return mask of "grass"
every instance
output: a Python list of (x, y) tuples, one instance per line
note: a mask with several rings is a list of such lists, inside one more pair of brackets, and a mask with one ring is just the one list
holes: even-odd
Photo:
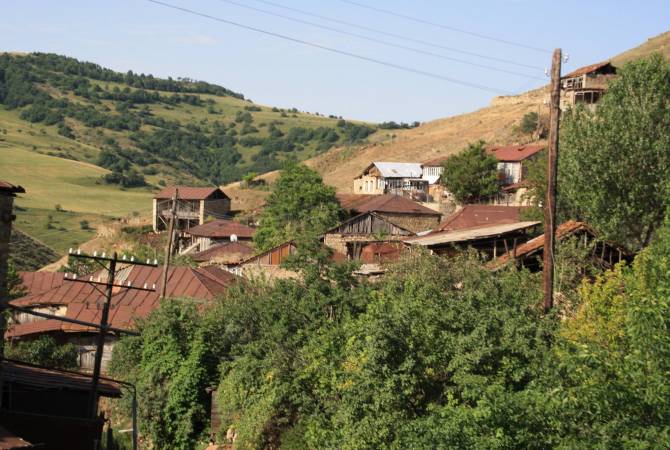
[[(58, 211), (54, 209), (25, 208), (18, 203), (19, 207), (16, 212), (17, 218), (14, 225), (18, 230), (29, 235), (62, 255), (66, 253), (69, 248), (78, 246), (94, 237), (96, 233), (95, 228), (108, 219), (103, 216), (94, 214), (68, 211)], [(80, 223), (85, 220), (90, 224), (87, 229), (83, 229)]]

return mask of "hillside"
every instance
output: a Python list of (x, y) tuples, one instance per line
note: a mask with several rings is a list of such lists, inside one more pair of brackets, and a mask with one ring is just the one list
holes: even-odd
[[(187, 79), (162, 79), (130, 71), (124, 74), (71, 58), (50, 54), (18, 54), (0, 53), (0, 177), (24, 186), (28, 192), (16, 201), (20, 211), (16, 227), (59, 250), (93, 237), (95, 226), (112, 217), (149, 214), (151, 193), (160, 186), (176, 182), (203, 185), (221, 184), (240, 179), (249, 172), (261, 173), (277, 169), (286, 159), (303, 160), (317, 155), (338, 144), (360, 142), (376, 130), (372, 126), (314, 114), (256, 105), (240, 94), (220, 86)], [(71, 214), (57, 224), (57, 206)], [(79, 226), (84, 220), (93, 226), (88, 228)]]
[(612, 58), (612, 62), (616, 65), (621, 65), (630, 61), (642, 58), (656, 52), (661, 53), (666, 58), (670, 58), (670, 31), (668, 31), (659, 35), (649, 39), (644, 43), (634, 48), (624, 52)]

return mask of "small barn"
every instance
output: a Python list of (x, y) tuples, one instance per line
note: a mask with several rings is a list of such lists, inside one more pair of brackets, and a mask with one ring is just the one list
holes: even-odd
[(343, 195), (337, 196), (343, 209), (353, 215), (357, 215), (372, 212), (394, 224), (416, 233), (432, 229), (438, 225), (442, 216), (440, 212), (429, 208), (407, 198), (391, 194), (379, 195), (359, 196), (353, 195), (347, 196)]

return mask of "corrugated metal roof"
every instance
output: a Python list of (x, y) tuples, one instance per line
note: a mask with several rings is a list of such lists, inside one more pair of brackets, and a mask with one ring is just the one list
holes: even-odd
[(439, 212), (424, 206), (411, 200), (397, 195), (388, 194), (382, 195), (352, 195), (355, 197), (363, 197), (360, 201), (346, 196), (338, 196), (341, 202), (342, 207), (360, 214), (369, 212), (386, 213), (394, 213), (423, 215), (442, 216)]
[(470, 204), (465, 206), (460, 210), (450, 216), (432, 232), (451, 231), (462, 229), (467, 229), (484, 226), (500, 224), (506, 224), (520, 222), (520, 213), (523, 208), (516, 206), (488, 205), (480, 204)]
[[(15, 361), (2, 360), (3, 372), (3, 381), (8, 382), (46, 389), (53, 389), (79, 391), (90, 391), (91, 387), (92, 377), (87, 374), (42, 367)], [(103, 396), (117, 398), (121, 396), (121, 384), (102, 378), (99, 382), (99, 393)]]
[(422, 165), (419, 163), (393, 162), (373, 162), (372, 164), (377, 168), (383, 177), (388, 178), (420, 178), (422, 175)]
[(222, 219), (218, 219), (190, 228), (185, 232), (194, 236), (214, 238), (227, 238), (233, 235), (244, 238), (252, 238), (255, 232), (255, 228), (250, 227), (232, 220)]
[(443, 244), (465, 242), (474, 240), (499, 236), (509, 233), (533, 227), (541, 223), (538, 221), (527, 221), (514, 223), (481, 227), (469, 229), (465, 229), (435, 233), (420, 237), (405, 240), (406, 243), (413, 245), (429, 246)]
[(62, 285), (64, 273), (60, 272), (36, 272), (20, 271), (19, 275), (21, 279), (21, 285), (24, 290), (24, 295), (32, 295), (47, 291), (56, 287)]
[(510, 145), (490, 148), (488, 152), (497, 158), (500, 162), (519, 162), (527, 159), (535, 155), (545, 148), (546, 148), (546, 144), (530, 144), (526, 145)]
[[(142, 266), (132, 266), (125, 270), (127, 274), (123, 282), (130, 282), (133, 286), (156, 285), (154, 292), (115, 288), (111, 303), (109, 325), (118, 328), (131, 328), (136, 318), (145, 317), (159, 305), (162, 280), (162, 268)], [(67, 305), (67, 318), (90, 322), (99, 323), (104, 299), (103, 295), (90, 284), (64, 281), (61, 286), (35, 294), (22, 297), (11, 301), (15, 305), (25, 307), (44, 305)], [(239, 279), (235, 275), (217, 268), (171, 267), (168, 273), (168, 285), (166, 291), (167, 297), (209, 300), (223, 293), (230, 285)], [(8, 328), (6, 336), (13, 337), (55, 331), (72, 332), (93, 331), (90, 327), (50, 319), (13, 325)], [(104, 281), (104, 272), (97, 272), (91, 277)]]
[(205, 200), (217, 192), (221, 192), (225, 197), (229, 198), (219, 187), (202, 187), (180, 186), (167, 186), (156, 194), (153, 198), (160, 199), (172, 199), (175, 193), (175, 189), (178, 188), (179, 199), (188, 200)]
[(251, 247), (241, 242), (226, 242), (212, 247), (207, 250), (192, 255), (192, 259), (197, 262), (207, 262), (212, 261), (227, 264), (232, 264), (237, 263), (249, 256), (253, 255), (254, 251)]

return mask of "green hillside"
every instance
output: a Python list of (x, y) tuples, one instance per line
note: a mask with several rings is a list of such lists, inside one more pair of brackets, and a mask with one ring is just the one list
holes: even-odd
[[(16, 227), (59, 251), (91, 238), (97, 225), (112, 217), (150, 214), (152, 192), (164, 185), (174, 183), (220, 185), (235, 181), (252, 172), (261, 173), (277, 169), (287, 160), (305, 160), (326, 151), (333, 146), (363, 142), (376, 128), (365, 124), (348, 122), (338, 118), (256, 105), (238, 93), (214, 84), (186, 79), (162, 79), (132, 72), (118, 73), (95, 64), (53, 54), (18, 54), (0, 53), (0, 178), (25, 187), (28, 192), (16, 200), (19, 209)], [(82, 228), (81, 221), (87, 221), (90, 227)]]

